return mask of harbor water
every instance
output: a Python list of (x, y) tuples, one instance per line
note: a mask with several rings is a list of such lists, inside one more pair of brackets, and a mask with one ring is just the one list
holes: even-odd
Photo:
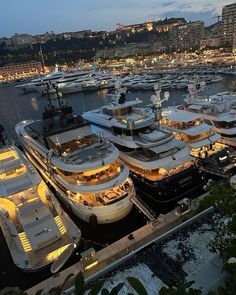
[[(44, 108), (47, 104), (47, 97), (35, 92), (27, 93), (23, 93), (22, 90), (13, 86), (9, 86), (0, 88), (0, 122), (4, 127), (7, 135), (17, 141), (14, 128), (19, 121), (29, 119), (41, 119), (41, 115)], [(124, 219), (117, 223), (104, 225), (99, 225), (95, 227), (80, 220), (68, 212), (80, 228), (82, 233), (82, 240), (80, 246), (64, 267), (64, 268), (74, 263), (80, 259), (79, 253), (85, 249), (92, 247), (98, 249), (126, 235), (145, 224), (147, 221), (146, 217), (136, 209), (134, 208), (130, 214)], [(15, 267), (11, 258), (8, 248), (1, 231), (0, 232), (0, 243), (1, 247), (0, 262), (0, 289), (9, 286), (18, 286), (24, 290), (36, 284), (50, 276), (49, 268), (36, 273), (25, 273)], [(98, 92), (76, 93), (68, 95), (64, 95), (63, 100), (72, 106), (75, 114), (81, 114), (87, 111), (101, 106), (109, 102), (106, 89)], [(236, 90), (236, 78), (234, 77), (225, 75), (220, 82), (208, 85), (205, 89), (205, 94), (209, 95), (225, 91), (232, 91)], [(167, 89), (170, 93), (170, 97), (168, 101), (164, 102), (163, 106), (174, 106), (182, 103), (184, 97), (187, 93), (185, 89)], [(150, 104), (150, 100), (153, 90), (147, 90), (143, 91), (133, 91), (127, 93), (127, 100), (138, 98), (143, 101), (142, 106)]]

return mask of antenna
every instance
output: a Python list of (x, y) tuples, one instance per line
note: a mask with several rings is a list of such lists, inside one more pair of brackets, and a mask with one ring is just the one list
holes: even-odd
[(41, 62), (43, 71), (44, 74), (45, 72), (45, 65), (44, 58), (41, 46), (40, 44), (40, 49), (39, 54), (41, 58)]
[(151, 100), (153, 104), (154, 108), (159, 109), (157, 108), (161, 108), (162, 104), (162, 102), (167, 101), (168, 101), (169, 97), (170, 97), (170, 93), (167, 91), (164, 92), (164, 97), (162, 100), (160, 96), (161, 92), (161, 89), (159, 84), (155, 84), (154, 86), (155, 94), (154, 93), (151, 97)]
[(220, 19), (223, 17), (220, 15), (218, 15), (211, 18), (217, 18), (217, 22), (220, 22)]

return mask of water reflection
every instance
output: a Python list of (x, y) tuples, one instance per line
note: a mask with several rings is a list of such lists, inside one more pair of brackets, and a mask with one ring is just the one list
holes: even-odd
[(38, 102), (37, 98), (33, 97), (31, 99), (31, 103), (32, 107), (34, 110), (38, 110), (39, 106), (38, 108)]

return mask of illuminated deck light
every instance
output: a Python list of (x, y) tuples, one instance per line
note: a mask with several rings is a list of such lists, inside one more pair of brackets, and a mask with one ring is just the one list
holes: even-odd
[(32, 248), (28, 239), (25, 232), (22, 232), (18, 234), (19, 237), (23, 247), (26, 253), (27, 252), (28, 252), (32, 250)]
[(67, 231), (59, 215), (54, 218), (54, 219), (61, 234), (62, 236)]

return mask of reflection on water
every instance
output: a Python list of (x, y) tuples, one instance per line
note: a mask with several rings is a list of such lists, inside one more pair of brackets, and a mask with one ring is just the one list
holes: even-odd
[(31, 104), (33, 109), (37, 111), (38, 109), (38, 102), (37, 98), (33, 97), (31, 99)]

